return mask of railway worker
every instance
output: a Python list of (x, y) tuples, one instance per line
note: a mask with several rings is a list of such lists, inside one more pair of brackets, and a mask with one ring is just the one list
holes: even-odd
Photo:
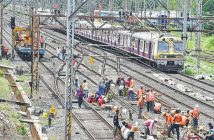
[(145, 128), (145, 135), (147, 138), (147, 135), (153, 135), (154, 127), (157, 122), (158, 122), (157, 118), (153, 119), (155, 120), (149, 119), (144, 122)]
[(82, 83), (84, 97), (87, 98), (88, 98), (88, 91), (89, 93), (88, 88), (88, 84), (86, 80), (83, 80), (83, 85)]
[(93, 93), (90, 94), (89, 92), (89, 96), (87, 100), (89, 103), (96, 103), (96, 101), (95, 94)]
[(83, 89), (81, 84), (80, 87), (77, 91), (77, 96), (79, 108), (81, 108), (81, 107), (83, 100)]
[[(165, 112), (162, 114), (165, 119), (165, 127), (168, 131), (171, 126), (173, 122), (173, 118), (171, 114)], [(172, 131), (174, 135), (174, 130), (172, 130)]]
[(105, 83), (105, 95), (107, 95), (110, 89), (111, 85), (111, 83), (114, 81), (110, 80), (107, 80)]
[(161, 103), (156, 102), (154, 106), (154, 113), (159, 114), (161, 113)]
[(128, 127), (128, 123), (126, 126), (127, 126), (124, 131), (123, 136), (124, 140), (127, 140), (128, 138), (128, 136), (131, 131)]
[(63, 46), (62, 48), (62, 52), (61, 50), (62, 54), (62, 58), (64, 61), (66, 53), (66, 50)]
[(180, 124), (182, 128), (183, 127), (185, 126), (188, 127), (189, 123), (189, 119), (188, 114), (186, 114), (182, 116), (182, 120)]
[(198, 121), (200, 113), (199, 107), (197, 103), (195, 106), (195, 107), (192, 112), (192, 116), (193, 120), (192, 119), (193, 126), (195, 130), (198, 128)]
[(44, 46), (45, 40), (43, 36), (41, 36), (40, 41), (41, 48), (45, 47)]
[(177, 140), (179, 140), (180, 136), (180, 134), (179, 130), (180, 124), (182, 121), (182, 116), (180, 114), (180, 110), (176, 110), (175, 113), (175, 115), (173, 117), (173, 123), (169, 128), (168, 133), (168, 137), (170, 137), (170, 134), (173, 129), (175, 129), (177, 134)]
[(101, 106), (105, 103), (104, 98), (101, 96), (99, 96), (98, 101), (98, 105)]
[(134, 140), (134, 134), (138, 129), (136, 126), (134, 127), (132, 127), (130, 132), (128, 134), (127, 140)]
[(149, 93), (149, 100), (150, 102), (149, 107), (149, 111), (153, 113), (154, 113), (154, 107), (155, 97), (155, 93), (152, 88)]
[(132, 102), (133, 100), (134, 102), (134, 93), (135, 95), (134, 90), (134, 81), (132, 77), (129, 78), (129, 83), (128, 96), (129, 101), (131, 97)]
[(59, 59), (60, 57), (60, 55), (61, 51), (59, 47), (56, 49), (56, 55)]
[(75, 88), (79, 88), (79, 81), (78, 77), (76, 77), (74, 82)]
[(120, 128), (119, 123), (119, 111), (117, 108), (116, 113), (113, 118), (114, 129), (113, 131), (114, 139), (117, 133)]
[(126, 129), (127, 127), (128, 129), (128, 122), (127, 124), (124, 120), (122, 123), (123, 126), (121, 128), (121, 133), (123, 137), (124, 132)]
[(104, 95), (105, 90), (105, 86), (104, 81), (102, 78), (101, 81), (99, 83), (98, 90), (98, 94), (101, 95), (99, 96)]
[(120, 76), (117, 80), (116, 85), (120, 86), (119, 87), (118, 92), (119, 96), (124, 96), (125, 88), (125, 82), (124, 78), (120, 78)]
[(9, 49), (6, 47), (4, 47), (3, 52), (4, 55), (3, 55), (6, 59), (8, 54)]
[(214, 128), (212, 124), (213, 123), (208, 123), (209, 131), (209, 132), (206, 137), (206, 140), (214, 140)]
[(1, 55), (3, 59), (4, 57), (4, 53), (3, 49), (4, 51), (4, 46), (2, 44), (1, 51)]
[(137, 105), (138, 109), (138, 119), (142, 119), (142, 113), (144, 102), (144, 97), (142, 96), (141, 95), (138, 99)]
[(173, 116), (171, 114), (164, 112), (163, 115), (164, 119), (165, 117), (165, 122), (167, 126), (170, 126), (172, 124), (173, 120)]
[(144, 90), (143, 85), (140, 85), (140, 87), (137, 92), (138, 98), (142, 97), (144, 93)]
[(150, 90), (151, 89), (148, 89), (145, 91), (146, 95), (146, 100), (147, 108), (147, 112), (149, 112), (150, 102), (149, 94)]

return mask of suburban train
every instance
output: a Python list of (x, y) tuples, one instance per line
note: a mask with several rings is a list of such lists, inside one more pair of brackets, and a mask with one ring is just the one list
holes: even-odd
[[(130, 33), (129, 31), (119, 30), (107, 30), (108, 28), (112, 28), (111, 25), (106, 24), (100, 29), (93, 29), (93, 35), (91, 29), (91, 25), (83, 21), (79, 21), (76, 25), (77, 29), (76, 30), (76, 35), (83, 37), (88, 40), (103, 44), (108, 45), (112, 48), (123, 51), (135, 56), (142, 58), (142, 61), (162, 71), (179, 71), (183, 69), (184, 65), (184, 53), (185, 49), (183, 46), (183, 42), (177, 37), (170, 34), (161, 34), (157, 32), (140, 32)], [(103, 23), (97, 22), (95, 27), (98, 27)]]
[[(24, 28), (25, 27), (20, 27), (16, 26), (13, 31), (13, 35), (14, 45), (18, 55), (23, 59), (26, 60), (31, 60), (32, 58), (32, 53), (31, 49), (32, 43), (31, 33), (30, 29)], [(39, 54), (40, 58), (43, 58), (45, 54), (45, 50), (44, 48), (40, 48), (39, 50)]]
[[(135, 20), (133, 20), (133, 21), (127, 18), (121, 18), (124, 17), (131, 17), (135, 15), (136, 16), (137, 14), (140, 19), (139, 14), (135, 13), (133, 13), (130, 11), (110, 11), (98, 10), (94, 10), (94, 15), (96, 16), (100, 16), (104, 18), (96, 18), (95, 21), (99, 21), (100, 22), (106, 19), (103, 17), (108, 17), (112, 16), (117, 18), (113, 19), (117, 22), (133, 22), (134, 24)], [(167, 15), (158, 13), (158, 15), (157, 15), (159, 19), (147, 19), (148, 22), (147, 23), (148, 26), (156, 26), (164, 28), (166, 28), (166, 26), (168, 23)], [(148, 12), (147, 16), (150, 17), (150, 16)], [(157, 14), (154, 10), (153, 12)], [(154, 17), (156, 16), (151, 16)], [(170, 24), (172, 24), (171, 22)]]

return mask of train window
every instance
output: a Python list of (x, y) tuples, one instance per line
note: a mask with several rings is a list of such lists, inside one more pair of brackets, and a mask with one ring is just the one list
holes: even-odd
[(140, 40), (140, 49), (143, 50), (144, 50), (144, 46), (145, 44), (143, 40)]
[(180, 52), (184, 51), (183, 42), (174, 42), (174, 50)]
[(147, 41), (145, 43), (145, 53), (149, 53), (149, 47), (150, 43), (151, 42)]
[(168, 52), (169, 51), (169, 47), (168, 43), (161, 41), (160, 40), (158, 47), (158, 52)]
[(138, 45), (138, 39), (135, 39), (135, 46), (137, 50), (138, 48), (139, 43)]
[(123, 35), (120, 35), (120, 45), (123, 45)]

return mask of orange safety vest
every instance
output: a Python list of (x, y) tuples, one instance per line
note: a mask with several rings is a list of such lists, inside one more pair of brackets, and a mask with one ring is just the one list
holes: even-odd
[(155, 103), (154, 111), (156, 111), (156, 112), (160, 110), (161, 106), (161, 104), (159, 103)]
[(182, 122), (182, 116), (179, 114), (175, 114), (173, 118), (173, 122), (179, 124)]
[(143, 89), (139, 88), (141, 89), (138, 89), (138, 96), (139, 98), (142, 97), (144, 92)]
[(197, 118), (198, 120), (199, 116), (199, 112), (200, 113), (199, 109), (195, 108), (195, 110), (194, 108), (192, 114), (193, 118)]
[(188, 119), (188, 117), (186, 116), (182, 116), (182, 120), (180, 124), (181, 126), (185, 126)]
[(173, 118), (170, 114), (166, 113), (165, 119), (167, 124), (171, 124), (173, 122)]
[(139, 107), (144, 105), (144, 101), (142, 97), (141, 96), (138, 100), (137, 105)]
[(130, 88), (134, 88), (134, 81), (132, 80), (130, 80)]
[(149, 92), (149, 100), (151, 101), (155, 101), (155, 97), (154, 92)]

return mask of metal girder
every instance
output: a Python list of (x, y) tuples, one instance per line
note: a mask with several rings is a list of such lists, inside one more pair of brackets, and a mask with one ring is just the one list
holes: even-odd
[(66, 85), (65, 102), (66, 103), (65, 110), (65, 140), (71, 140), (72, 119), (72, 99), (73, 91), (74, 71), (73, 66), (71, 63), (72, 59), (73, 61), (73, 56), (74, 38), (74, 25), (75, 17), (73, 16), (69, 16), (75, 11), (75, 7), (76, 1), (74, 0), (68, 0), (67, 11), (67, 47), (66, 51), (67, 55), (66, 60)]
[[(101, 18), (105, 20), (115, 19), (119, 19), (119, 17), (109, 16), (96, 16), (80, 15), (75, 16), (80, 19), (90, 19), (97, 18)], [(198, 18), (194, 17), (190, 17), (189, 20), (202, 20), (202, 21), (204, 20), (209, 21), (214, 20), (214, 17), (204, 17)], [(157, 17), (137, 17), (141, 20), (146, 19), (161, 19), (159, 20), (163, 19), (165, 19), (167, 18)], [(179, 17), (171, 17), (166, 19), (173, 20), (182, 20), (185, 18)], [(128, 18), (133, 19), (137, 18), (135, 17), (131, 16), (133, 17), (128, 17)], [(120, 19), (127, 19), (127, 18), (123, 18), (123, 17)]]
[[(131, 29), (130, 27), (126, 29), (122, 27), (123, 28), (80, 28), (76, 27), (75, 29), (88, 30), (101, 30), (110, 31), (114, 31), (121, 30), (119, 31), (123, 30), (128, 31)], [(138, 29), (132, 29), (133, 32), (144, 32), (153, 31), (157, 31), (157, 29), (151, 28), (142, 28)], [(166, 32), (183, 32), (183, 29), (159, 29), (159, 31)], [(199, 32), (210, 33), (214, 33), (214, 30), (195, 30), (187, 29), (187, 32)]]
[(66, 55), (67, 53), (66, 60), (66, 84), (65, 103), (65, 140), (71, 140), (71, 136), (72, 120), (72, 98), (74, 89), (74, 85), (73, 87), (75, 77), (74, 74), (75, 74), (72, 62), (73, 58), (74, 39), (75, 27), (75, 19), (76, 13), (87, 1), (88, 0), (84, 0), (82, 4), (76, 9), (76, 0), (68, 0), (67, 9), (67, 42)]

